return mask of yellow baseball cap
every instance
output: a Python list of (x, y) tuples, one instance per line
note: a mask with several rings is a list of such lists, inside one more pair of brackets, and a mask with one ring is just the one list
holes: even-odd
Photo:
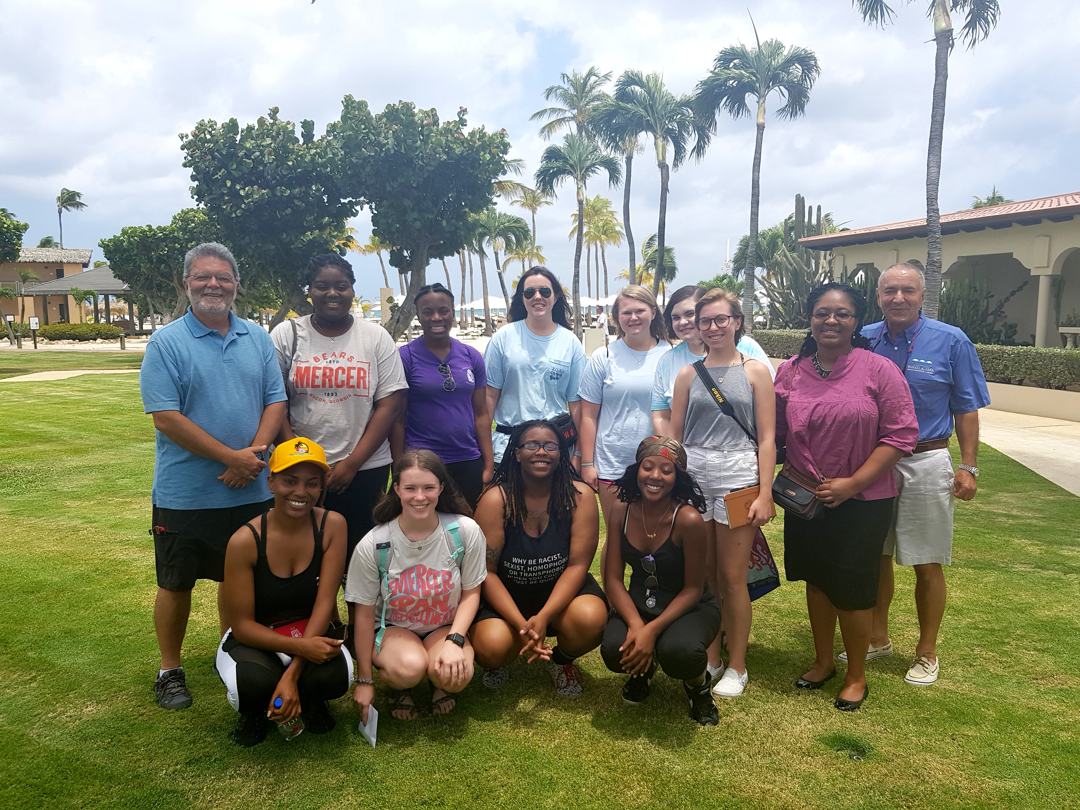
[(320, 467), (325, 471), (330, 471), (323, 448), (312, 440), (305, 437), (297, 437), (277, 445), (270, 459), (269, 468), (271, 473), (279, 473), (293, 466), (303, 463), (312, 463)]

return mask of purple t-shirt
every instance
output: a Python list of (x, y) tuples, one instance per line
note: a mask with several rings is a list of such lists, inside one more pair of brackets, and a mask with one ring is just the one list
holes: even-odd
[(425, 345), (422, 336), (406, 344), (399, 349), (408, 384), (405, 440), (407, 447), (432, 450), (446, 464), (479, 459), (481, 455), (477, 438), (473, 402), (474, 390), (486, 391), (487, 381), (483, 358), (477, 350), (455, 339), (451, 339), (451, 349), (446, 361), (455, 384), (454, 390), (448, 392), (444, 386), (448, 378), (438, 368), (441, 362)]
[[(910, 456), (918, 440), (918, 426), (909, 386), (895, 363), (868, 351), (856, 348), (838, 359), (828, 378), (822, 378), (815, 370), (809, 358), (789, 359), (777, 371), (775, 389), (777, 402), (776, 435), (778, 447), (786, 443), (788, 464), (798, 471), (816, 478), (849, 477), (861, 467), (878, 444), (887, 444)], [(892, 471), (888, 470), (855, 497), (865, 501), (894, 497), (897, 493)]]

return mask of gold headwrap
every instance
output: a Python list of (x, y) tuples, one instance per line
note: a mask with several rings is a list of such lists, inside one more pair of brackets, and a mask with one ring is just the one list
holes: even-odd
[(642, 440), (638, 447), (635, 461), (640, 462), (648, 456), (658, 455), (673, 462), (685, 471), (687, 467), (687, 454), (681, 443), (671, 438), (658, 435), (653, 435)]

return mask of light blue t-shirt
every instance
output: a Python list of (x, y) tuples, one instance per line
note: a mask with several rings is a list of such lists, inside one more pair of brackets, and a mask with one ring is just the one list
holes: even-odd
[[(229, 332), (224, 336), (202, 323), (190, 310), (181, 318), (157, 330), (149, 340), (140, 373), (140, 386), (145, 412), (178, 411), (223, 444), (237, 450), (251, 445), (266, 406), (287, 399), (273, 343), (262, 328), (230, 313)], [(225, 469), (221, 463), (189, 452), (156, 430), (156, 451), (152, 493), (153, 505), (169, 509), (227, 508), (266, 500), (270, 497), (266, 469), (249, 485), (233, 490), (217, 478)]]
[(598, 477), (609, 480), (620, 478), (628, 466), (634, 463), (638, 443), (652, 432), (650, 405), (657, 364), (672, 351), (668, 343), (662, 342), (646, 351), (634, 351), (620, 338), (608, 346), (598, 348), (591, 356), (581, 380), (580, 393), (581, 399), (601, 406), (599, 414), (593, 461)]
[[(652, 411), (670, 410), (672, 401), (675, 380), (679, 372), (686, 366), (701, 359), (705, 355), (696, 355), (691, 352), (687, 343), (683, 342), (661, 358), (658, 364), (654, 380), (651, 407)], [(775, 370), (765, 351), (754, 339), (744, 334), (735, 347), (748, 358), (760, 361), (765, 365), (773, 379), (775, 379)]]
[[(497, 424), (512, 427), (529, 420), (549, 418), (568, 411), (568, 403), (579, 399), (578, 389), (587, 358), (581, 343), (570, 330), (560, 326), (549, 336), (534, 335), (526, 326), (525, 321), (515, 321), (499, 329), (488, 344), (484, 358), (487, 374), (487, 385), (501, 392), (493, 417)], [(510, 437), (505, 434), (494, 432), (493, 437), (494, 460), (499, 461)]]

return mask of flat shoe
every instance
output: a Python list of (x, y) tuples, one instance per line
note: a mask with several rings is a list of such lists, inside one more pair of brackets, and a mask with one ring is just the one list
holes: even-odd
[(815, 681), (802, 677), (797, 678), (795, 682), (795, 688), (807, 690), (816, 690), (821, 689), (823, 685), (835, 677), (836, 673), (835, 667), (830, 673), (821, 680)]
[[(890, 640), (883, 645), (879, 646), (870, 645), (867, 650), (865, 661), (870, 661), (889, 656), (893, 653), (893, 646)], [(837, 660), (847, 663), (848, 659), (846, 649), (837, 655)]]
[(868, 684), (864, 689), (864, 693), (860, 699), (856, 701), (852, 701), (837, 697), (835, 700), (834, 705), (837, 710), (845, 712), (853, 712), (859, 709), (868, 696), (869, 692)]

